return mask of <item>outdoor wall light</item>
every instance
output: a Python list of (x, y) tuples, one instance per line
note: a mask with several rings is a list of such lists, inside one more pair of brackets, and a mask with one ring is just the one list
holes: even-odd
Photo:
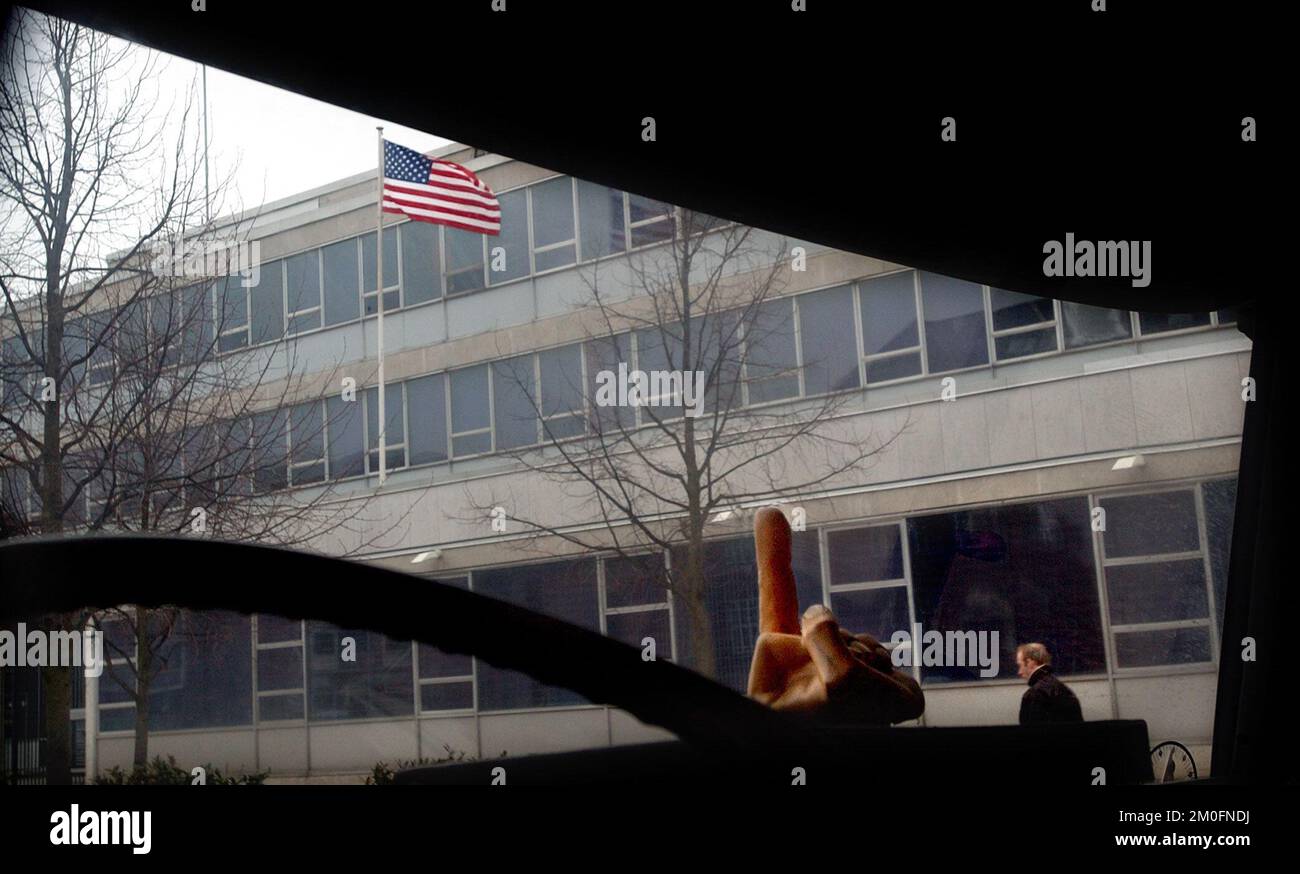
[(1116, 471), (1142, 467), (1145, 465), (1144, 455), (1138, 454), (1121, 457), (1116, 460), (1112, 467), (1112, 471)]
[(435, 547), (434, 549), (418, 553), (412, 560), (411, 564), (419, 564), (431, 560), (436, 560), (442, 557), (442, 551)]

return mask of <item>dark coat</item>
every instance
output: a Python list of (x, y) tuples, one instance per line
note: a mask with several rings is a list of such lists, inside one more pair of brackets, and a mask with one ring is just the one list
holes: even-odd
[(1042, 666), (1033, 673), (1029, 680), (1029, 687), (1022, 697), (1019, 719), (1021, 725), (1083, 721), (1080, 703), (1074, 693), (1062, 682), (1054, 676), (1050, 666)]

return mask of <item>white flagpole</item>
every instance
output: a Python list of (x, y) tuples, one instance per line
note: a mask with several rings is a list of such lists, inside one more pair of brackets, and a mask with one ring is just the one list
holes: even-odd
[(382, 191), (384, 183), (385, 158), (382, 126), (377, 126), (378, 138), (377, 205), (377, 228), (376, 249), (377, 271), (377, 338), (378, 360), (378, 425), (379, 485), (386, 483), (386, 419), (385, 398), (384, 331), (383, 237), (383, 224)]

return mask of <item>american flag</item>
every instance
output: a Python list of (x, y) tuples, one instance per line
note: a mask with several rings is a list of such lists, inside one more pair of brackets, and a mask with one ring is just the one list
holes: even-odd
[(489, 235), (499, 235), (501, 224), (500, 205), (490, 188), (471, 171), (456, 163), (428, 158), (415, 151), (385, 140), (383, 144), (385, 161), (382, 194), (382, 208), (384, 212), (403, 214), (414, 220), (431, 222)]

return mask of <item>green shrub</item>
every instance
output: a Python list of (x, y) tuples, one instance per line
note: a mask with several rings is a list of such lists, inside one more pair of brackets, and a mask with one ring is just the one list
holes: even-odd
[[(435, 758), (423, 757), (416, 760), (398, 760), (390, 764), (383, 761), (376, 763), (372, 769), (372, 773), (365, 781), (365, 785), (390, 785), (394, 783), (394, 778), (397, 771), (417, 767), (432, 765), (478, 761), (477, 757), (468, 757), (464, 751), (453, 751), (448, 744), (444, 744), (445, 756)], [(506, 753), (502, 751), (501, 758), (505, 757)]]
[[(133, 767), (129, 772), (115, 766), (103, 772), (92, 782), (96, 785), (190, 785), (193, 780), (191, 772), (177, 765), (174, 756), (169, 755), (165, 761), (159, 755), (146, 765)], [(207, 785), (262, 785), (270, 771), (234, 776), (228, 776), (209, 764), (204, 764)]]

